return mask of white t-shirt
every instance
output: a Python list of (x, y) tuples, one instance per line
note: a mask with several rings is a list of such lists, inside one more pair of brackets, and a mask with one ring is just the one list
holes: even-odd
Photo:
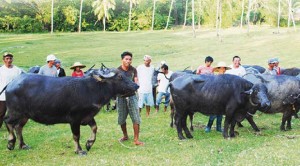
[(137, 74), (139, 85), (138, 93), (152, 93), (152, 80), (154, 71), (154, 67), (151, 66), (147, 67), (143, 64), (141, 65), (140, 65), (136, 68), (137, 70)]
[[(19, 68), (13, 65), (11, 68), (7, 68), (4, 64), (1, 68), (0, 66), (0, 93), (3, 89), (3, 88), (15, 78), (22, 73), (22, 70)], [(6, 101), (5, 92), (4, 90), (0, 96), (0, 101)]]
[(170, 88), (168, 88), (170, 76), (174, 73), (172, 71), (168, 71), (168, 74), (165, 75), (161, 73), (158, 74), (157, 80), (159, 80), (159, 84), (157, 90), (158, 92), (162, 92), (166, 93), (166, 92), (170, 93)]
[(225, 74), (229, 74), (236, 75), (241, 77), (245, 75), (246, 73), (246, 71), (244, 67), (240, 66), (238, 68), (234, 68), (233, 65), (230, 65), (231, 69), (230, 70), (226, 70)]

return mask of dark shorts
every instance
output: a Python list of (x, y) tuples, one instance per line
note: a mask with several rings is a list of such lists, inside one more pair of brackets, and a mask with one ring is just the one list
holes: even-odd
[(134, 96), (126, 97), (118, 97), (117, 100), (118, 119), (118, 124), (121, 125), (126, 123), (126, 121), (128, 114), (130, 115), (132, 122), (132, 123), (136, 124), (140, 124), (141, 122), (141, 120), (138, 107), (138, 102), (137, 97), (135, 94)]

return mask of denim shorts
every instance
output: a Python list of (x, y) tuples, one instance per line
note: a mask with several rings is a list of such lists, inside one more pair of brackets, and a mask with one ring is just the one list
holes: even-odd
[(133, 124), (140, 124), (141, 122), (138, 106), (137, 96), (135, 94), (134, 96), (126, 97), (118, 97), (117, 100), (118, 121), (118, 124), (121, 125), (126, 123), (126, 120), (129, 113), (130, 116)]
[(146, 106), (152, 106), (154, 105), (153, 94), (151, 93), (139, 93), (139, 97), (138, 104), (139, 108), (143, 108), (144, 103)]
[(159, 105), (161, 102), (163, 96), (165, 96), (165, 100), (164, 105), (167, 107), (169, 105), (170, 99), (170, 93), (158, 92), (156, 99), (156, 105)]

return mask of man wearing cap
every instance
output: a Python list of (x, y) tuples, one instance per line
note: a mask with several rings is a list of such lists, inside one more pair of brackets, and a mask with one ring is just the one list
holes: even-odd
[(268, 68), (266, 68), (266, 71), (262, 74), (271, 75), (277, 75), (277, 72), (274, 68), (275, 64), (275, 60), (276, 59), (272, 58), (268, 60)]
[(58, 77), (62, 77), (66, 76), (65, 71), (61, 66), (61, 61), (58, 59), (56, 59), (55, 62), (55, 66), (57, 70)]
[(51, 54), (47, 56), (46, 60), (47, 64), (41, 67), (38, 74), (49, 76), (56, 77), (58, 76), (57, 71), (57, 70), (54, 64), (56, 59), (55, 55)]
[(146, 115), (149, 116), (150, 112), (150, 106), (151, 108), (154, 104), (154, 101), (152, 91), (152, 79), (154, 72), (154, 67), (150, 65), (151, 61), (151, 56), (147, 55), (145, 55), (144, 58), (144, 64), (139, 65), (137, 68), (137, 74), (139, 85), (140, 86), (138, 90), (139, 97), (138, 104), (139, 108), (139, 112), (141, 112), (141, 108), (142, 110), (144, 103), (146, 107)]
[[(12, 64), (13, 60), (13, 55), (10, 53), (4, 53), (3, 55), (3, 59), (4, 65), (0, 67), (0, 90), (1, 92), (3, 88), (15, 78), (22, 73), (22, 70), (16, 66)], [(0, 129), (3, 123), (3, 119), (6, 112), (6, 99), (5, 92), (4, 90), (0, 96)]]
[[(137, 145), (144, 145), (144, 143), (139, 141), (139, 133), (140, 125), (141, 121), (138, 106), (138, 102), (137, 97), (135, 93), (128, 97), (117, 97), (118, 122), (118, 123), (121, 127), (121, 129), (123, 133), (123, 137), (119, 140), (120, 142), (125, 141), (129, 139), (127, 131), (126, 121), (128, 114), (129, 114), (133, 124), (134, 136), (134, 144)], [(124, 73), (124, 74), (127, 78), (132, 80), (136, 83), (138, 83), (137, 72), (136, 68), (135, 68), (131, 65), (132, 61), (132, 53), (126, 51), (121, 54), (121, 66), (118, 67), (118, 70)]]

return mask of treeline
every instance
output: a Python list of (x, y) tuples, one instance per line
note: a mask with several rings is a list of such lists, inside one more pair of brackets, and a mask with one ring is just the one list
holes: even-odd
[[(216, 20), (221, 18), (221, 27), (226, 27), (239, 26), (247, 23), (248, 17), (250, 24), (267, 24), (273, 26), (277, 26), (278, 20), (278, 12), (280, 12), (280, 26), (288, 26), (290, 13), (299, 9), (300, 4), (299, 0), (290, 0), (282, 1), (279, 7), (278, 0), (250, 0), (250, 5), (248, 0), (0, 0), (0, 32), (29, 33), (34, 33), (54, 31), (61, 32), (92, 31), (106, 30), (107, 31), (152, 30), (170, 29), (175, 26), (192, 25), (192, 11), (194, 11), (194, 24), (198, 27), (204, 26), (211, 27), (215, 27), (217, 23)], [(53, 30), (52, 25), (51, 18), (53, 18)], [(192, 10), (192, 4), (194, 4), (194, 10)], [(219, 3), (219, 8), (216, 7)]]

